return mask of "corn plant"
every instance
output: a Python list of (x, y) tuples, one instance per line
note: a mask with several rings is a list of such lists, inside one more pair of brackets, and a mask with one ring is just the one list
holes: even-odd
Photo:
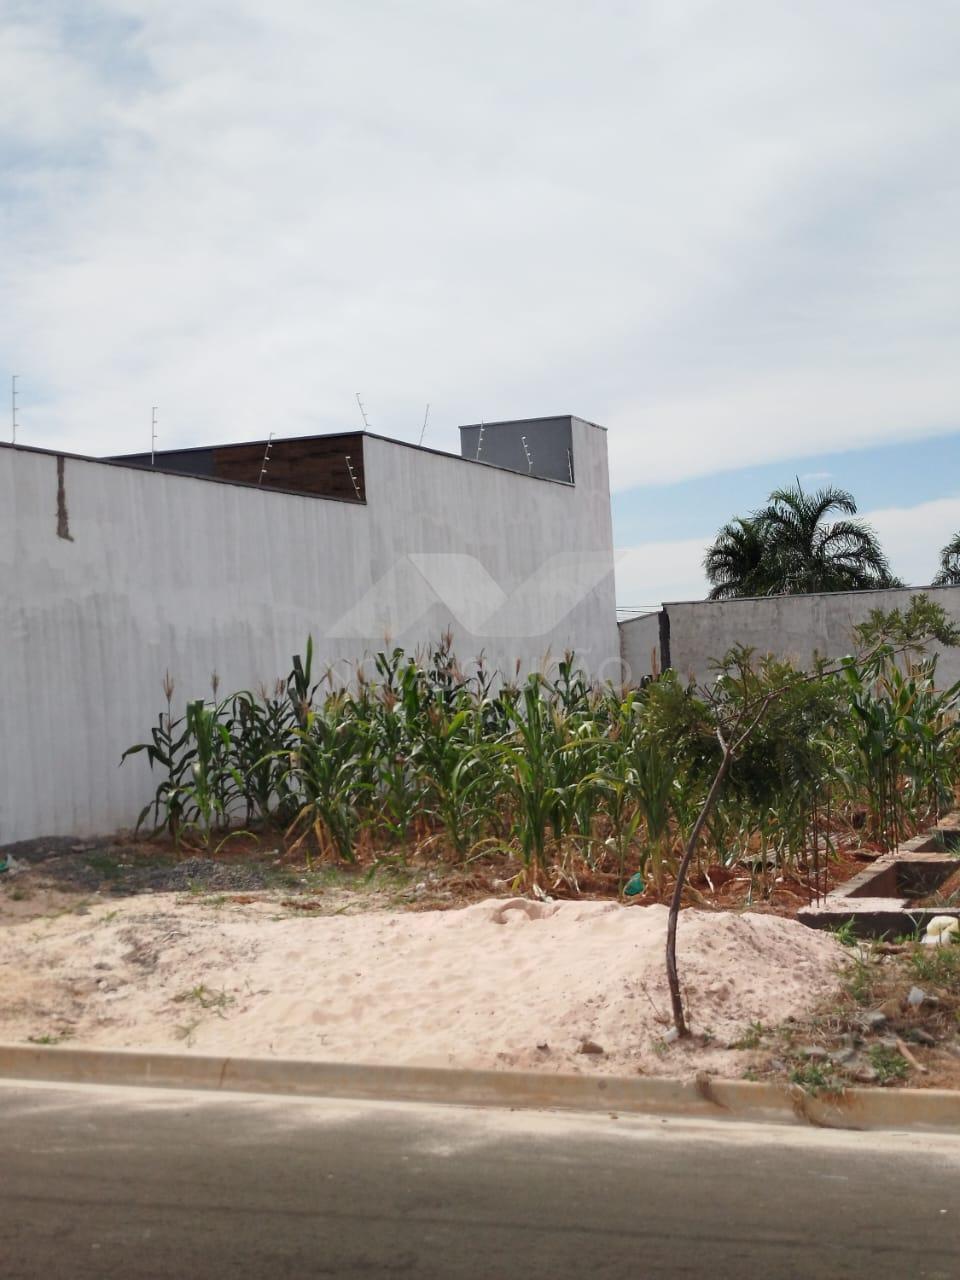
[(285, 752), (293, 750), (299, 719), (288, 696), (286, 683), (278, 680), (272, 692), (261, 689), (257, 698), (245, 691), (234, 695), (231, 704), (233, 762), (243, 781), (243, 798), (246, 808), (245, 820), (248, 825), (255, 819), (284, 825), (291, 822), (297, 811), (297, 799), (288, 782), (284, 767)]
[(208, 703), (198, 699), (186, 704), (186, 728), (193, 745), (193, 757), (189, 772), (182, 785), (185, 809), (189, 816), (187, 825), (197, 828), (208, 842), (215, 833), (226, 828), (238, 799), (243, 795), (244, 781), (230, 758), (232, 742), (230, 725), (221, 719), (228, 703)]
[(428, 709), (423, 724), (424, 730), (410, 757), (422, 787), (422, 810), (435, 824), (458, 856), (467, 855), (476, 842), (484, 824), (490, 824), (493, 817), (493, 775), (491, 746), (482, 739), (480, 721), (470, 705), (463, 705), (451, 715), (441, 695)]
[(127, 749), (121, 757), (121, 765), (129, 757), (145, 751), (151, 770), (156, 766), (164, 773), (151, 801), (141, 810), (134, 829), (138, 832), (152, 809), (155, 831), (165, 829), (177, 845), (184, 822), (184, 785), (192, 764), (193, 755), (190, 730), (182, 719), (174, 720), (172, 710), (174, 683), (168, 670), (165, 674), (162, 686), (167, 706), (166, 712), (159, 715), (157, 724), (151, 731), (151, 741), (137, 744)]
[[(163, 683), (167, 706), (147, 740), (124, 754), (144, 753), (159, 776), (153, 799), (140, 816), (179, 841), (188, 831), (208, 841), (235, 822), (280, 824), (294, 843), (332, 859), (434, 857), (460, 861), (482, 856), (514, 862), (531, 883), (564, 881), (576, 891), (580, 866), (616, 876), (622, 889), (627, 868), (639, 869), (658, 894), (665, 894), (695, 831), (692, 858), (722, 863), (749, 862), (756, 892), (767, 895), (784, 873), (817, 888), (837, 830), (866, 805), (868, 832), (888, 847), (925, 816), (949, 805), (960, 774), (959, 688), (937, 689), (935, 660), (916, 656), (917, 634), (940, 624), (935, 610), (916, 608), (891, 622), (895, 642), (881, 639), (881, 618), (870, 620), (870, 652), (809, 673), (736, 647), (719, 662), (713, 686), (695, 689), (671, 671), (629, 692), (593, 687), (567, 653), (552, 674), (504, 679), (479, 660), (467, 675), (456, 659), (449, 634), (421, 654), (385, 649), (343, 689), (314, 674), (312, 641), (271, 691), (241, 692), (221, 701), (215, 678), (212, 699), (189, 701), (183, 720), (174, 716), (172, 679)], [(726, 759), (724, 728), (747, 722), (753, 727)], [(713, 793), (718, 770), (725, 760), (722, 793)]]
[(568, 798), (557, 779), (556, 767), (560, 721), (544, 696), (542, 677), (535, 674), (529, 677), (518, 697), (513, 691), (505, 691), (501, 698), (513, 730), (501, 740), (498, 747), (498, 788), (506, 797), (514, 815), (514, 828), (525, 873), (535, 884), (545, 868), (548, 837), (552, 824), (555, 837), (562, 824), (561, 814)]
[(610, 833), (604, 840), (605, 847), (614, 855), (618, 873), (618, 894), (623, 892), (628, 857), (635, 845), (643, 822), (643, 814), (638, 796), (638, 777), (630, 749), (636, 730), (637, 691), (632, 690), (612, 710), (610, 732), (599, 741), (601, 755), (595, 772), (585, 774), (577, 786), (576, 801), (578, 809), (583, 802), (600, 809), (607, 820)]
[(336, 856), (348, 862), (355, 862), (355, 842), (359, 824), (358, 809), (369, 787), (359, 775), (365, 743), (355, 723), (337, 716), (341, 701), (332, 698), (322, 709), (305, 711), (303, 724), (294, 729), (294, 745), (286, 756), (287, 762), (282, 776), (284, 784), (299, 801), (299, 808), (291, 827), (297, 847), (312, 837), (321, 856)]
[(646, 832), (646, 854), (651, 866), (653, 880), (659, 892), (665, 885), (666, 860), (670, 842), (670, 825), (675, 778), (674, 766), (664, 746), (648, 736), (644, 735), (639, 737), (634, 747), (632, 758), (636, 781), (636, 793)]

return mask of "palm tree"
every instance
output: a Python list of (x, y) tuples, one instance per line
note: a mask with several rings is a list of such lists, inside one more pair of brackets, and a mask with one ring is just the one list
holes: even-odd
[(873, 529), (862, 521), (842, 517), (831, 522), (826, 519), (833, 511), (849, 518), (857, 513), (856, 501), (848, 492), (830, 487), (811, 494), (804, 493), (798, 479), (795, 487), (774, 490), (761, 517), (767, 528), (768, 546), (780, 592), (786, 594), (864, 589), (895, 585), (888, 563)]
[(960, 533), (956, 533), (941, 550), (939, 559), (941, 568), (933, 579), (932, 585), (939, 586), (952, 586), (960, 585)]
[[(738, 519), (724, 526), (703, 561), (711, 585), (710, 600), (762, 594), (794, 594), (866, 589), (901, 585), (891, 572), (873, 528), (861, 521), (850, 518), (858, 511), (852, 494), (830, 487), (808, 495), (797, 480), (796, 486), (773, 491), (766, 507), (747, 519)], [(840, 519), (829, 520), (830, 513), (839, 513)]]
[(748, 518), (735, 518), (721, 529), (715, 542), (707, 552), (704, 561), (704, 567), (712, 586), (708, 599), (718, 600), (766, 594), (768, 585), (768, 565), (767, 544), (764, 526), (760, 519)]

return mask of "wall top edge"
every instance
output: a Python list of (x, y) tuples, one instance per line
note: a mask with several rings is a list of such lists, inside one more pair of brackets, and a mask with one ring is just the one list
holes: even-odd
[(575, 414), (563, 413), (516, 419), (511, 419), (460, 424), (459, 430), (474, 430), (482, 426), (486, 428), (492, 428), (500, 426), (519, 426), (543, 422), (548, 422), (566, 419), (605, 432), (607, 428), (599, 424)]
[(958, 590), (950, 584), (923, 584), (894, 587), (880, 587), (828, 592), (791, 593), (748, 597), (737, 597), (720, 600), (712, 600), (705, 598), (697, 598), (684, 600), (664, 601), (661, 608), (710, 605), (711, 606), (738, 605), (790, 601), (792, 600), (874, 596), (881, 594), (906, 593), (910, 594)]
[[(78, 462), (162, 475), (179, 479), (211, 484), (227, 485), (277, 495), (335, 502), (350, 506), (369, 506), (366, 499), (361, 500), (309, 493), (272, 486), (267, 487), (251, 482), (213, 476), (196, 475), (132, 460), (143, 457), (144, 453), (125, 455), (95, 456), (59, 449), (0, 441), (0, 449), (55, 458), (62, 457)], [(286, 443), (300, 440), (323, 439), (362, 438), (463, 464), (517, 477), (522, 481), (559, 486), (566, 490), (574, 490), (577, 484), (565, 480), (527, 474), (483, 460), (472, 459), (461, 455), (365, 431), (352, 431), (310, 436), (274, 437), (274, 443)], [(233, 446), (266, 445), (266, 440), (258, 440), (167, 449), (158, 453), (175, 453), (200, 452)]]

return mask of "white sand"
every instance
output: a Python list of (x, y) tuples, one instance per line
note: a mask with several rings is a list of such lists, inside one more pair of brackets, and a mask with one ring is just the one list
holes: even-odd
[[(458, 911), (277, 918), (275, 903), (212, 907), (175, 894), (98, 904), (85, 913), (0, 925), (0, 1040), (69, 1036), (71, 1043), (372, 1062), (601, 1072), (675, 1074), (694, 1068), (739, 1075), (748, 1056), (726, 1047), (756, 1021), (772, 1024), (803, 1013), (835, 986), (843, 949), (832, 937), (773, 915), (684, 911), (680, 927), (680, 968), (692, 1025), (713, 1035), (708, 1048), (662, 1043), (669, 1011), (663, 957), (666, 909), (601, 902), (540, 903), (520, 899), (490, 900)], [(577, 1052), (585, 1037), (603, 1046), (603, 1056)]]

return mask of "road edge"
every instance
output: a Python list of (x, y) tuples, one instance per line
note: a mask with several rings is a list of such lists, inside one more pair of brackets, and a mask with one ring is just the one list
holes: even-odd
[(249, 1057), (232, 1057), (139, 1050), (0, 1044), (0, 1079), (71, 1084), (190, 1089), (393, 1102), (647, 1114), (774, 1123), (804, 1124), (837, 1129), (960, 1132), (960, 1091), (903, 1089), (850, 1089), (833, 1096), (807, 1094), (796, 1086), (713, 1078), (701, 1073), (691, 1078), (603, 1076), (379, 1065)]

